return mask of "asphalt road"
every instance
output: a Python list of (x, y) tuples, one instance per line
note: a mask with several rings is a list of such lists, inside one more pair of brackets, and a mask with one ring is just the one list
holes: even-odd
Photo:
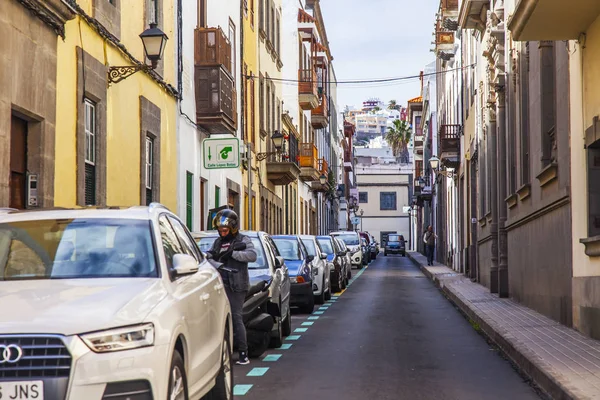
[(271, 349), (259, 359), (253, 359), (249, 366), (235, 366), (234, 373), (236, 398), (268, 400), (303, 400), (340, 399), (348, 400), (449, 399), (539, 399), (538, 395), (504, 359), (500, 357), (459, 313), (406, 257), (381, 255), (355, 279), (350, 287), (315, 315), (297, 314), (293, 316), (293, 330), (300, 329), (285, 341), (289, 348)]

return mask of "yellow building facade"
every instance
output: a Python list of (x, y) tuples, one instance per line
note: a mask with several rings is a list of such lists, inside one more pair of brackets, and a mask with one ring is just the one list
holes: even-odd
[[(252, 161), (249, 169), (243, 168), (244, 196), (244, 209), (242, 215), (248, 216), (244, 219), (244, 229), (258, 230), (257, 207), (257, 195), (259, 191), (259, 176), (254, 160), (260, 146), (259, 121), (258, 72), (259, 68), (258, 61), (258, 5), (256, 1), (251, 0), (246, 3), (243, 21), (243, 31), (242, 78), (244, 94), (243, 105), (243, 136), (246, 146), (250, 146)], [(251, 192), (248, 191), (249, 173), (252, 174)]]
[[(177, 209), (177, 174), (176, 89), (172, 86), (176, 80), (175, 62), (174, 3), (166, 0), (149, 0), (130, 2), (119, 0), (81, 0), (72, 4), (77, 16), (65, 24), (65, 39), (57, 42), (57, 106), (56, 121), (55, 206), (67, 207), (93, 205), (128, 206), (160, 202), (173, 210)], [(113, 82), (123, 77), (111, 67), (148, 64), (140, 36), (153, 21), (169, 37), (161, 60), (154, 71), (139, 71), (118, 82)]]

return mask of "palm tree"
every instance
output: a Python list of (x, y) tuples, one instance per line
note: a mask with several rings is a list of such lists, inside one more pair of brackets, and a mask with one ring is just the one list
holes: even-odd
[(381, 108), (379, 106), (375, 106), (372, 110), (372, 113), (378, 113), (376, 112), (381, 111)]
[(397, 101), (395, 100), (390, 100), (388, 107), (388, 109), (393, 110), (397, 110), (398, 108)]
[(393, 126), (388, 128), (388, 132), (385, 138), (389, 145), (392, 149), (393, 154), (397, 157), (406, 151), (407, 147), (410, 142), (412, 133), (411, 128), (407, 121), (399, 120), (393, 120)]

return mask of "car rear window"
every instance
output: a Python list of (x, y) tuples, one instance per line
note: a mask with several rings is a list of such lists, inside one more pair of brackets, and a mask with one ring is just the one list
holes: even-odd
[(400, 235), (389, 235), (388, 240), (388, 242), (399, 242), (400, 240)]

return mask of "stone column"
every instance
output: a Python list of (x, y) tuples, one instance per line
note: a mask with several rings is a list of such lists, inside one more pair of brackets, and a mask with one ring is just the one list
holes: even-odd
[(491, 258), (492, 264), (490, 270), (490, 289), (491, 293), (498, 293), (498, 204), (498, 171), (497, 164), (498, 160), (497, 153), (497, 129), (495, 107), (495, 103), (488, 103), (488, 129), (490, 145), (488, 147), (491, 151), (486, 155), (489, 157), (491, 194), (490, 202), (491, 210), (491, 233), (492, 241)]
[[(498, 254), (498, 292), (500, 297), (508, 297), (508, 270), (507, 247), (507, 234), (505, 226), (507, 219), (507, 206), (504, 200), (507, 196), (507, 154), (505, 97), (505, 88), (503, 84), (496, 86), (497, 100), (497, 126), (498, 130), (497, 143), (497, 151), (498, 191), (497, 195), (498, 199)], [(502, 74), (501, 80), (505, 80)]]

